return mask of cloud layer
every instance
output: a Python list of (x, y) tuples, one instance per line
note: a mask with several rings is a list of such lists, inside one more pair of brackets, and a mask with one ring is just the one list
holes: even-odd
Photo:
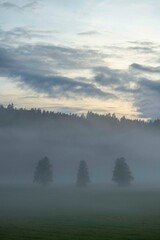
[[(28, 88), (37, 93), (47, 95), (49, 98), (84, 99), (88, 98), (105, 100), (131, 102), (139, 113), (138, 117), (151, 118), (155, 118), (160, 117), (160, 107), (158, 103), (160, 100), (160, 66), (156, 65), (147, 65), (137, 62), (131, 62), (124, 68), (118, 68), (112, 67), (112, 62), (114, 58), (117, 63), (121, 62), (120, 53), (124, 58), (127, 53), (133, 54), (136, 48), (137, 56), (142, 53), (142, 47), (145, 56), (146, 51), (151, 53), (152, 57), (156, 58), (159, 51), (158, 46), (151, 42), (134, 42), (128, 43), (128, 46), (119, 46), (109, 45), (102, 49), (94, 49), (87, 46), (82, 47), (51, 44), (43, 42), (39, 43), (33, 41), (33, 38), (44, 37), (44, 39), (53, 34), (60, 34), (53, 31), (47, 31), (29, 29), (20, 27), (4, 31), (0, 29), (0, 40), (1, 44), (0, 51), (0, 77), (6, 77), (19, 86), (24, 89)], [(96, 32), (83, 32), (84, 35), (97, 34)], [(157, 50), (155, 55), (155, 48)]]
[[(94, 58), (94, 52), (90, 51), (86, 51), (82, 50), (56, 46), (44, 45), (25, 45), (21, 47), (9, 47), (4, 46), (0, 48), (0, 64), (1, 76), (5, 76), (11, 78), (13, 81), (21, 83), (21, 86), (28, 86), (33, 90), (39, 93), (43, 93), (47, 94), (51, 97), (55, 98), (56, 97), (77, 98), (78, 97), (94, 97), (101, 98), (105, 99), (114, 98), (114, 94), (104, 91), (96, 86), (94, 82), (91, 81), (85, 77), (73, 78), (64, 76), (60, 74), (60, 70), (66, 68), (71, 70), (84, 68), (85, 63), (85, 59)], [(73, 60), (77, 57), (77, 61)]]
[(38, 1), (36, 1), (32, 0), (34, 1), (29, 1), (24, 4), (20, 5), (16, 4), (11, 1), (4, 1), (0, 2), (0, 8), (2, 8), (8, 10), (16, 10), (20, 11), (29, 9), (33, 9), (33, 8), (37, 7), (38, 3)]

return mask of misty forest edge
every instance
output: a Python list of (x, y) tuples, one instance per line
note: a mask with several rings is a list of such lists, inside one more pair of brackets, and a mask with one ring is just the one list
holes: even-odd
[(124, 116), (120, 118), (117, 117), (115, 113), (111, 114), (112, 113), (104, 114), (100, 114), (88, 111), (87, 115), (83, 114), (79, 115), (71, 113), (70, 114), (59, 112), (50, 111), (46, 110), (42, 110), (38, 108), (24, 109), (26, 108), (17, 108), (12, 104), (8, 104), (7, 108), (6, 106), (0, 105), (0, 127), (18, 125), (22, 126), (21, 125), (29, 123), (42, 123), (46, 121), (52, 121), (52, 123), (55, 123), (55, 121), (65, 121), (66, 125), (67, 124), (69, 120), (72, 124), (75, 123), (79, 124), (80, 122), (83, 124), (87, 123), (91, 123), (96, 124), (96, 121), (100, 121), (101, 124), (110, 124), (118, 127), (125, 126), (127, 127), (127, 125), (131, 126), (140, 127), (156, 127), (160, 128), (160, 119), (150, 120), (145, 121), (140, 119), (129, 119)]
[[(87, 129), (96, 129), (98, 124), (98, 127), (102, 127), (107, 129), (111, 126), (116, 129), (126, 129), (130, 128), (151, 129), (155, 129), (160, 128), (160, 120), (150, 121), (152, 120), (146, 122), (141, 120), (131, 120), (124, 117), (118, 119), (115, 114), (100, 115), (96, 113), (89, 112), (85, 115), (83, 114), (79, 116), (75, 114), (56, 113), (51, 111), (47, 111), (38, 109), (25, 110), (27, 109), (19, 109), (15, 108), (13, 104), (9, 104), (6, 108), (2, 104), (0, 107), (0, 127), (11, 127), (15, 126), (21, 128), (33, 126), (34, 127), (38, 126), (46, 128), (49, 126), (62, 127), (62, 131), (65, 128), (75, 128), (80, 125), (84, 131)], [(122, 158), (117, 158), (113, 171), (112, 181), (116, 182), (120, 186), (128, 186), (134, 179), (132, 175), (128, 165), (126, 162), (125, 158), (121, 157)], [(34, 181), (42, 185), (47, 185), (53, 181), (53, 175), (52, 166), (48, 157), (44, 157), (38, 162), (34, 176)], [(77, 177), (77, 186), (87, 186), (90, 182), (89, 170), (86, 161), (80, 160), (79, 167)]]

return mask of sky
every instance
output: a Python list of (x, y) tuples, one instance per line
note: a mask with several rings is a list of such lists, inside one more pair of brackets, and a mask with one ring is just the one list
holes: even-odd
[(89, 111), (105, 114), (110, 113), (114, 113), (120, 117), (124, 115), (128, 118), (153, 119), (160, 118), (160, 30), (159, 26), (160, 18), (160, 0), (83, 0), (79, 1), (67, 0), (14, 0), (10, 1), (0, 0), (0, 104), (7, 105), (13, 102), (16, 107), (30, 108), (34, 107), (49, 110), (80, 114)]

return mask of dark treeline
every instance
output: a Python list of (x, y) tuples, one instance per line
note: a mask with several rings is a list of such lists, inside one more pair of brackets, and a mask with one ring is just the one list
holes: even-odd
[(80, 124), (78, 123), (85, 124), (90, 123), (94, 124), (98, 123), (99, 125), (103, 126), (107, 124), (118, 127), (127, 126), (139, 127), (144, 128), (153, 127), (160, 128), (160, 119), (154, 120), (145, 121), (137, 119), (133, 120), (125, 118), (125, 115), (121, 118), (117, 118), (115, 114), (111, 114), (109, 113), (104, 115), (91, 112), (89, 112), (85, 115), (69, 114), (59, 112), (49, 111), (33, 108), (29, 110), (27, 109), (21, 108), (19, 109), (15, 108), (13, 104), (9, 104), (6, 108), (2, 104), (0, 107), (0, 126), (8, 126), (21, 125), (38, 123), (42, 123), (47, 121), (58, 122), (62, 122), (74, 124)]

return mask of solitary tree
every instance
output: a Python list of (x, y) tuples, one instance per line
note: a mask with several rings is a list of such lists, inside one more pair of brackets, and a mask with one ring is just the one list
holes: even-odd
[(84, 187), (88, 184), (89, 184), (90, 181), (89, 177), (89, 173), (88, 168), (86, 161), (82, 160), (81, 160), (79, 164), (77, 179), (77, 186)]
[(34, 182), (36, 182), (44, 186), (45, 186), (53, 181), (53, 174), (52, 167), (48, 158), (46, 157), (45, 157), (40, 160), (39, 160), (37, 165), (36, 168), (34, 175)]
[(127, 163), (126, 162), (125, 158), (121, 157), (123, 158), (118, 158), (116, 161), (115, 166), (113, 172), (113, 176), (112, 180), (117, 183), (120, 185), (118, 186), (125, 186), (129, 185), (134, 178), (132, 176), (131, 172)]

